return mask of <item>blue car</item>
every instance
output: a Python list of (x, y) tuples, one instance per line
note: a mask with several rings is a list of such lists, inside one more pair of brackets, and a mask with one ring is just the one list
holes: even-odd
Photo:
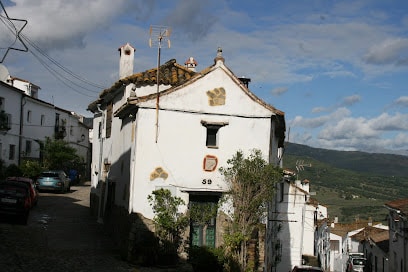
[(40, 191), (56, 191), (62, 193), (69, 192), (70, 190), (70, 179), (63, 170), (48, 170), (50, 171), (45, 171), (40, 174), (36, 181), (36, 188)]

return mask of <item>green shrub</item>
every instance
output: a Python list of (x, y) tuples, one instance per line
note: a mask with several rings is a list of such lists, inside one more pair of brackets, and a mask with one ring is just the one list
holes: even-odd
[(224, 271), (223, 269), (225, 261), (225, 257), (224, 252), (222, 248), (211, 248), (207, 247), (191, 246), (189, 253), (189, 261), (193, 267), (194, 272), (205, 272), (209, 271), (214, 272), (220, 272)]

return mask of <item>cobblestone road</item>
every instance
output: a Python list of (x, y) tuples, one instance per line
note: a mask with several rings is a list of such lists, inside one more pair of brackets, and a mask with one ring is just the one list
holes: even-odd
[(121, 260), (117, 250), (111, 240), (104, 232), (102, 226), (91, 217), (89, 211), (89, 195), (90, 189), (89, 184), (71, 187), (71, 192), (65, 194), (41, 193), (37, 206), (32, 209), (27, 226), (20, 225), (11, 218), (1, 216), (0, 221), (0, 271), (4, 272), (53, 271), (69, 272), (92, 271), (111, 271), (154, 272), (159, 271), (163, 272), (190, 271), (189, 268), (165, 269), (141, 267), (136, 267), (126, 262)]

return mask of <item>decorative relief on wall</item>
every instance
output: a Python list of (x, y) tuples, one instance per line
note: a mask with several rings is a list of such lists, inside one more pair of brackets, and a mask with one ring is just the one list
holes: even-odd
[(154, 171), (150, 174), (150, 181), (151, 181), (157, 178), (161, 178), (165, 180), (168, 178), (168, 173), (164, 171), (162, 167), (156, 167)]
[(212, 90), (207, 91), (208, 101), (209, 105), (212, 106), (216, 106), (225, 105), (226, 93), (224, 88), (222, 87), (218, 88), (216, 88)]
[(206, 171), (210, 172), (215, 171), (216, 168), (218, 163), (218, 158), (216, 156), (210, 155), (206, 155), (203, 160), (203, 167), (204, 171)]

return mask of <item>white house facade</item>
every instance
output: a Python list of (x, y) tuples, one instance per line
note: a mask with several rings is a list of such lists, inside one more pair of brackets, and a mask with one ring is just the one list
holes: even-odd
[(288, 170), (288, 174), (282, 182), (277, 185), (277, 195), (271, 211), (269, 220), (274, 227), (271, 227), (270, 240), (272, 244), (271, 264), (266, 271), (291, 271), (294, 266), (298, 266), (304, 264), (329, 266), (330, 254), (329, 231), (321, 221), (327, 218), (327, 208), (319, 204), (311, 198), (309, 190), (310, 185), (308, 180), (292, 180), (290, 177), (296, 175)]
[(362, 246), (362, 251), (366, 259), (366, 267), (367, 271), (379, 271), (388, 272), (389, 264), (388, 260), (389, 260), (388, 254), (389, 246), (389, 229), (375, 226), (367, 226), (361, 231), (353, 236), (358, 239), (359, 239)]
[[(0, 81), (0, 157), (5, 166), (13, 165), (20, 165), (23, 159), (36, 160), (41, 160), (41, 144), (44, 143), (46, 137), (68, 141), (72, 147), (76, 149), (79, 156), (83, 158), (85, 164), (89, 166), (90, 158), (89, 127), (83, 123), (82, 118), (71, 112), (57, 107), (38, 98), (39, 87), (24, 80), (13, 77), (8, 75), (4, 81)], [(3, 66), (2, 71), (7, 71)]]
[(389, 229), (389, 271), (408, 271), (408, 198), (406, 199), (401, 199), (395, 200), (385, 203), (385, 207), (388, 209), (389, 213), (388, 219)]
[[(227, 162), (238, 150), (248, 155), (253, 149), (261, 150), (266, 160), (273, 164), (278, 165), (281, 159), (285, 128), (284, 113), (267, 104), (251, 93), (246, 84), (232, 73), (225, 65), (221, 49), (219, 49), (213, 65), (200, 72), (195, 71), (197, 62), (191, 58), (186, 66), (180, 65), (173, 59), (157, 68), (134, 74), (125, 58), (133, 58), (134, 48), (127, 44), (120, 48), (120, 65), (126, 64), (125, 68), (120, 68), (120, 74), (128, 75), (122, 78), (109, 89), (103, 91), (98, 100), (90, 104), (88, 109), (95, 114), (92, 171), (94, 175), (92, 181), (91, 204), (100, 221), (106, 222), (108, 215), (117, 214), (145, 219), (146, 230), (150, 228), (147, 222), (155, 216), (146, 198), (156, 189), (167, 188), (176, 196), (182, 198), (187, 204), (181, 212), (185, 212), (189, 205), (200, 202), (217, 202), (219, 197), (229, 188), (218, 170), (222, 166), (227, 166)], [(191, 240), (193, 244), (213, 247), (221, 244), (221, 221), (215, 218), (205, 226), (191, 225), (193, 229)], [(129, 225), (130, 230), (135, 227), (135, 218)], [(122, 218), (115, 222), (128, 221)], [(113, 229), (117, 228), (113, 222)], [(128, 248), (133, 245), (124, 245)]]

